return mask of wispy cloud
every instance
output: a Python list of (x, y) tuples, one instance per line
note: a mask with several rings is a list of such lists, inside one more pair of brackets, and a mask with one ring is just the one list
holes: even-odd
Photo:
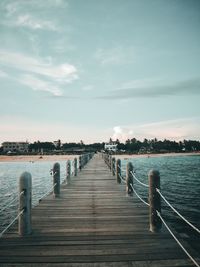
[(12, 53), (7, 51), (1, 50), (0, 51), (0, 64), (6, 66), (10, 67), (27, 72), (43, 75), (52, 79), (53, 79), (58, 82), (69, 83), (73, 81), (74, 80), (78, 79), (78, 76), (76, 67), (70, 64), (66, 63), (61, 64), (57, 66), (53, 64), (52, 59), (50, 58), (46, 60), (38, 59), (18, 53)]
[(155, 138), (162, 139), (181, 140), (191, 138), (199, 140), (200, 124), (200, 118), (184, 118), (180, 119), (176, 119), (172, 120), (155, 122), (151, 123), (133, 125), (115, 126), (113, 129), (113, 134), (112, 139), (119, 139), (123, 141), (134, 137), (141, 140), (145, 138), (149, 138), (150, 139)]
[[(34, 90), (50, 92), (53, 96), (61, 96), (63, 91), (60, 87), (65, 84), (71, 83), (78, 78), (77, 70), (75, 66), (65, 63), (57, 65), (53, 64), (53, 61), (51, 57), (47, 59), (35, 58), (18, 53), (12, 53), (4, 50), (0, 50), (0, 65), (1, 65), (7, 68), (13, 68), (16, 72), (16, 80), (21, 83), (29, 87)], [(1, 76), (5, 75), (3, 71), (0, 75)]]
[(16, 20), (15, 21), (11, 21), (9, 25), (12, 26), (17, 26), (26, 27), (30, 29), (37, 30), (44, 30), (59, 31), (59, 27), (56, 26), (52, 21), (48, 20), (44, 20), (37, 18), (36, 18), (29, 14), (26, 14), (18, 16)]
[(30, 1), (25, 0), (15, 1), (11, 0), (7, 0), (2, 3), (2, 4), (8, 16), (11, 16), (19, 12), (29, 9), (33, 10), (43, 8), (47, 9), (54, 8), (64, 8), (68, 7), (68, 1), (66, 0), (53, 0), (37, 1), (37, 4), (35, 0), (28, 0)]
[(48, 92), (55, 96), (62, 96), (62, 94), (63, 94), (61, 89), (55, 86), (51, 83), (47, 81), (40, 79), (32, 75), (23, 75), (19, 78), (19, 82), (31, 88), (36, 91), (43, 91)]
[(132, 62), (134, 55), (134, 51), (133, 47), (129, 47), (115, 46), (116, 47), (106, 49), (100, 48), (96, 50), (94, 57), (100, 64), (104, 66), (107, 65), (118, 65), (127, 63)]
[[(15, 1), (10, 1), (8, 0), (5, 4), (4, 0), (0, 5), (4, 11), (4, 15), (1, 20), (1, 24), (10, 27), (23, 27), (34, 30), (60, 31), (61, 29), (52, 18), (56, 8), (61, 9), (68, 7), (68, 2), (64, 0), (56, 0), (36, 1), (32, 0), (26, 1), (27, 0)], [(42, 17), (38, 17), (38, 10), (46, 10)], [(48, 18), (51, 17), (51, 20), (44, 18), (48, 13)]]
[(195, 78), (197, 79), (192, 79), (176, 82), (172, 84), (165, 85), (155, 82), (150, 81), (149, 83), (144, 85), (143, 81), (141, 83), (137, 80), (134, 85), (133, 81), (131, 87), (123, 87), (119, 89), (115, 90), (114, 90), (108, 95), (106, 95), (98, 97), (100, 99), (109, 99), (107, 100), (124, 99), (138, 98), (142, 97), (144, 98), (153, 97), (170, 96), (179, 95), (183, 95), (200, 94), (200, 78)]

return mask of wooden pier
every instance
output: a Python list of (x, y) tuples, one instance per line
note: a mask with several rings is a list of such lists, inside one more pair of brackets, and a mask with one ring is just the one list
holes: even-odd
[(133, 197), (127, 196), (125, 190), (125, 186), (117, 183), (116, 177), (112, 175), (100, 155), (95, 155), (92, 159), (78, 175), (71, 178), (70, 183), (61, 186), (61, 193), (59, 198), (54, 198), (51, 194), (41, 201), (39, 205), (32, 210), (32, 234), (28, 236), (22, 237), (18, 236), (16, 223), (0, 241), (0, 267), (42, 266), (49, 267), (55, 266), (60, 267), (68, 266), (75, 267), (112, 267), (145, 267), (149, 266), (154, 267), (171, 267), (175, 266), (184, 267), (195, 266), (193, 264), (167, 231), (163, 228), (161, 233), (153, 233), (149, 231), (149, 213), (148, 208), (133, 195)]

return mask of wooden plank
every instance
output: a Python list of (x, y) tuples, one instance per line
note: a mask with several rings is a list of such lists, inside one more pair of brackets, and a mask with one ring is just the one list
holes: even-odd
[[(39, 267), (145, 267), (174, 267), (172, 266), (181, 267), (193, 267), (194, 265), (188, 261), (179, 259), (177, 260), (172, 259), (170, 260), (162, 260), (156, 261), (158, 260), (152, 261), (138, 261), (118, 262), (108, 262), (80, 263), (52, 263), (40, 263)], [(24, 263), (16, 263), (15, 265), (11, 264), (1, 264), (1, 267), (24, 267)], [(26, 263), (25, 267), (38, 267), (38, 264), (30, 263)]]

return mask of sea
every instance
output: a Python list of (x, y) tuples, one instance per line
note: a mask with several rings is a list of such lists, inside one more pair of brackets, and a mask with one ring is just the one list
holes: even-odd
[[(25, 162), (0, 162), (0, 233), (4, 230), (7, 225), (17, 216), (18, 212), (18, 199), (19, 191), (18, 193), (19, 183), (19, 178), (23, 172), (30, 172), (32, 177), (32, 205), (33, 207), (39, 204), (40, 199), (44, 197), (47, 193), (52, 191), (53, 187), (53, 183), (52, 170), (54, 162), (50, 161), (33, 161)], [(62, 183), (66, 181), (66, 161), (59, 161), (60, 167), (60, 178)], [(73, 165), (71, 161), (71, 170), (73, 173)], [(5, 209), (3, 208), (8, 207)]]
[[(153, 169), (160, 171), (161, 187), (161, 192), (170, 203), (190, 222), (200, 229), (200, 155), (180, 156), (159, 156), (155, 157), (150, 155), (145, 157), (131, 158), (126, 158), (122, 160), (122, 169), (126, 169), (126, 164), (131, 161), (134, 167), (136, 177), (143, 183), (148, 184), (148, 172)], [(51, 161), (31, 162), (0, 162), (0, 232), (17, 216), (18, 208), (18, 183), (20, 175), (25, 171), (31, 172), (32, 178), (32, 194), (33, 206), (38, 205), (39, 201), (44, 195), (52, 190), (53, 182), (51, 171), (53, 167), (53, 162)], [(171, 228), (180, 234), (198, 251), (200, 241), (199, 234), (189, 226), (181, 219), (162, 201), (162, 215)], [(134, 180), (134, 187), (137, 192), (144, 200), (148, 202), (148, 188), (144, 187)], [(61, 181), (64, 182), (66, 178), (66, 161), (59, 161), (61, 168)], [(6, 209), (2, 211), (3, 207), (7, 207)]]
[[(148, 184), (148, 174), (150, 170), (154, 169), (160, 172), (161, 193), (174, 208), (186, 219), (200, 230), (200, 155), (193, 155), (187, 155), (163, 156), (155, 157), (150, 155), (143, 157), (133, 158), (122, 160), (122, 169), (125, 170), (127, 162), (132, 162), (136, 178), (145, 184)], [(164, 200), (161, 200), (162, 211), (162, 215), (171, 228), (180, 234), (180, 236), (186, 240), (192, 247), (200, 253), (200, 235), (186, 223), (166, 204)], [(148, 203), (148, 188), (141, 185), (135, 180), (133, 180), (134, 188), (140, 196)], [(124, 171), (122, 176), (125, 176)]]

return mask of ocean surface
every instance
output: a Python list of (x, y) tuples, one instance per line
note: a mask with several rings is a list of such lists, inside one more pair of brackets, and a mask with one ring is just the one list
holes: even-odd
[[(52, 191), (53, 183), (53, 178), (51, 172), (54, 162), (50, 161), (46, 161), (40, 162), (34, 161), (36, 162), (0, 162), (0, 232), (2, 232), (5, 227), (17, 216), (18, 212), (18, 188), (19, 178), (21, 174), (25, 171), (31, 172), (32, 177), (32, 205), (35, 206), (38, 204), (40, 199), (48, 192)], [(60, 165), (61, 183), (66, 179), (66, 161), (59, 161)], [(9, 206), (5, 210), (1, 211), (5, 206)], [(71, 166), (71, 170), (73, 173), (73, 166)], [(11, 203), (11, 205), (8, 204)]]
[[(148, 184), (148, 172), (152, 169), (157, 169), (160, 173), (161, 192), (174, 208), (190, 222), (200, 230), (200, 155), (191, 155), (189, 156), (177, 156), (151, 157), (128, 159), (122, 161), (122, 166), (124, 170), (128, 161), (132, 162), (135, 172), (136, 177), (143, 183)], [(196, 250), (200, 250), (200, 235), (175, 214), (166, 204), (162, 199), (162, 215), (173, 229), (180, 233)], [(148, 203), (148, 188), (144, 187), (134, 180), (134, 187), (139, 195)]]
[[(128, 161), (133, 163), (134, 168), (137, 178), (148, 185), (148, 172), (152, 169), (156, 169), (160, 171), (161, 183), (161, 189), (162, 193), (171, 204), (187, 219), (198, 228), (200, 228), (200, 156), (196, 155), (192, 156), (179, 156), (151, 157), (126, 159), (122, 161), (122, 166), (124, 170)], [(33, 206), (37, 205), (42, 196), (51, 190), (53, 185), (51, 171), (54, 162), (45, 161), (47, 162), (1, 162), (0, 165), (0, 233), (12, 219), (16, 217), (18, 206), (18, 181), (22, 172), (26, 171), (30, 172), (32, 176), (33, 192)], [(187, 238), (192, 237), (192, 240), (196, 239), (198, 235), (195, 231), (188, 227), (186, 223), (179, 219), (175, 213), (168, 208), (166, 204), (162, 200), (162, 215), (173, 228)], [(134, 181), (134, 186), (139, 195), (145, 200), (148, 201), (148, 188), (146, 188)], [(61, 168), (61, 181), (64, 181), (66, 177), (66, 161), (59, 161)], [(1, 209), (12, 201), (14, 202), (3, 211)]]

